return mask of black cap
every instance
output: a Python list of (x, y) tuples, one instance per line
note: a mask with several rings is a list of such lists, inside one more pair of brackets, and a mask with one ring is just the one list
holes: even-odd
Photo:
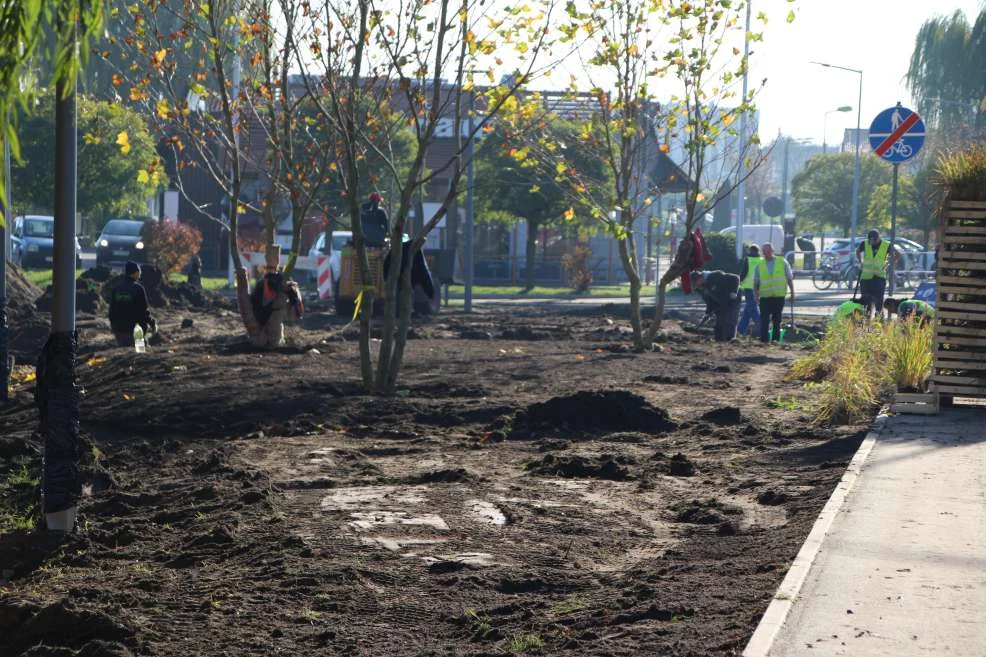
[(141, 271), (139, 264), (133, 261), (127, 261), (125, 265), (125, 275), (129, 276), (135, 273), (139, 275)]
[(880, 236), (879, 231), (875, 230), (877, 229), (873, 229), (868, 232), (867, 238), (870, 239), (878, 239)]

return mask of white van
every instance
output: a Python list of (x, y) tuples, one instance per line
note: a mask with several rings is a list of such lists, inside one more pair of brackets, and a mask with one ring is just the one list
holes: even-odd
[[(742, 240), (744, 244), (755, 244), (758, 246), (768, 242), (773, 245), (775, 253), (782, 254), (785, 239), (785, 235), (782, 224), (750, 224), (742, 226)], [(727, 235), (736, 235), (736, 226), (730, 226), (720, 231), (720, 234)]]

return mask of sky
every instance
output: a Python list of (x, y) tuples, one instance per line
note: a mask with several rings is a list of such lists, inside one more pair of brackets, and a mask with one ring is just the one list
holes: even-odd
[[(764, 11), (769, 17), (762, 43), (752, 43), (750, 85), (767, 77), (767, 82), (757, 101), (760, 112), (760, 134), (763, 142), (770, 142), (778, 133), (822, 143), (826, 133), (829, 146), (840, 143), (844, 129), (856, 127), (859, 86), (859, 74), (810, 64), (815, 61), (863, 70), (861, 127), (866, 129), (881, 110), (894, 106), (897, 102), (914, 107), (903, 80), (908, 67), (917, 32), (924, 21), (936, 15), (950, 15), (956, 10), (963, 10), (971, 24), (979, 12), (981, 0), (932, 0), (928, 2), (913, 0), (798, 0), (795, 4), (796, 20), (789, 24), (784, 19), (791, 5), (784, 0), (752, 0), (754, 13)], [(853, 106), (852, 112), (826, 112), (845, 105)]]

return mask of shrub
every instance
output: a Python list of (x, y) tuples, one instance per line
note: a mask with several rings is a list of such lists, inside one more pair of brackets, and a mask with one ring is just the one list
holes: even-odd
[(592, 285), (591, 250), (588, 245), (580, 243), (575, 245), (571, 252), (565, 254), (562, 258), (562, 265), (567, 275), (569, 285), (575, 292), (582, 293), (587, 292)]
[(814, 392), (815, 416), (818, 421), (842, 421), (851, 422), (866, 419), (882, 401), (888, 401), (895, 389), (920, 389), (932, 370), (933, 324), (904, 321), (900, 322), (877, 322), (861, 325), (848, 322), (833, 324), (815, 352), (797, 360), (792, 366), (790, 378), (806, 380)]
[(192, 256), (198, 253), (202, 243), (202, 235), (198, 229), (188, 224), (172, 221), (149, 222), (146, 226), (144, 237), (148, 254), (149, 263), (159, 268), (166, 279), (172, 274), (179, 272), (188, 262)]
[(893, 339), (889, 341), (888, 353), (890, 374), (897, 386), (898, 390), (922, 390), (925, 382), (931, 374), (933, 363), (933, 345), (934, 327), (933, 323), (916, 321), (910, 318), (901, 322)]
[(712, 260), (708, 262), (703, 266), (705, 270), (720, 270), (731, 273), (739, 274), (740, 268), (735, 256), (735, 236), (729, 234), (725, 235), (717, 233), (711, 233), (704, 236), (708, 250), (712, 253)]

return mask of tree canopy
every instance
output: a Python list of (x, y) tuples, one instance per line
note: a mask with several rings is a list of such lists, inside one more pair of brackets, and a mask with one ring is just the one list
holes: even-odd
[[(139, 114), (120, 105), (79, 96), (77, 101), (79, 141), (78, 152), (78, 212), (94, 220), (93, 227), (98, 230), (106, 218), (116, 215), (142, 214), (146, 211), (145, 200), (156, 189), (157, 181), (143, 174), (157, 162), (156, 143)], [(21, 161), (12, 168), (15, 208), (19, 211), (51, 212), (53, 204), (52, 191), (54, 187), (54, 98), (51, 92), (45, 94), (29, 116), (21, 120), (19, 130), (22, 144)]]
[(925, 22), (918, 32), (906, 77), (907, 85), (915, 100), (917, 110), (929, 125), (944, 130), (954, 130), (969, 126), (976, 117), (982, 122), (981, 102), (986, 96), (986, 78), (982, 74), (983, 62), (986, 57), (986, 10), (982, 11), (971, 26), (963, 11), (959, 10), (948, 16), (937, 16)]
[[(792, 194), (795, 211), (803, 228), (820, 228), (831, 227), (839, 229), (847, 237), (851, 226), (852, 183), (854, 175), (855, 157), (854, 153), (840, 153), (813, 156), (792, 180)], [(870, 206), (876, 188), (891, 181), (891, 167), (874, 156), (865, 153), (860, 162), (859, 208), (864, 211), (859, 220), (859, 229), (866, 225), (871, 220), (865, 213)]]

